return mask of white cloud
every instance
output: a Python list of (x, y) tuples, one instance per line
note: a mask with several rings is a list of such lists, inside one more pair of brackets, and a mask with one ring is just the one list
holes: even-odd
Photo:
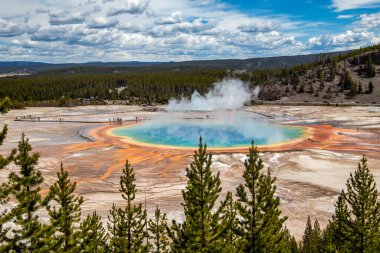
[(127, 0), (127, 2), (122, 6), (114, 7), (109, 10), (107, 14), (107, 16), (114, 16), (122, 14), (131, 14), (135, 15), (144, 13), (144, 12), (147, 8), (149, 4), (149, 1), (145, 0)]
[(365, 30), (372, 29), (376, 29), (380, 28), (380, 13), (375, 13), (371, 14), (364, 14), (360, 16), (360, 20), (356, 21), (354, 24), (357, 29)]
[(373, 32), (365, 31), (361, 31), (357, 32), (349, 30), (344, 33), (333, 35), (324, 35), (310, 38), (308, 41), (308, 45), (311, 49), (315, 49), (319, 50), (323, 49), (327, 51), (330, 50), (344, 50), (356, 48), (373, 44), (378, 43), (379, 39)]
[(21, 23), (15, 23), (11, 21), (5, 20), (7, 19), (0, 18), (0, 37), (13, 37), (21, 35), (25, 33), (26, 32), (26, 28), (25, 24)]
[(84, 22), (85, 20), (83, 13), (79, 13), (71, 14), (68, 12), (60, 12), (58, 13), (49, 13), (49, 17), (50, 19), (49, 21), (51, 25), (56, 25), (75, 24), (80, 24)]
[(274, 31), (280, 28), (280, 24), (276, 23), (270, 20), (258, 20), (256, 21), (251, 23), (238, 26), (238, 30), (239, 29), (243, 32), (251, 33), (268, 32)]
[[(0, 32), (2, 52), (0, 59), (27, 59), (63, 62), (87, 61), (102, 60), (122, 61), (127, 60), (156, 61), (234, 58), (246, 58), (277, 55), (290, 55), (320, 51), (345, 49), (374, 43), (379, 40), (380, 28), (380, 14), (355, 15), (353, 23), (347, 26), (348, 32), (333, 33), (320, 36), (311, 33), (327, 25), (320, 22), (293, 21), (292, 17), (284, 15), (273, 15), (262, 13), (248, 13), (218, 0), (179, 0), (173, 1), (151, 0), (83, 0), (79, 2), (75, 0), (56, 1), (52, 0), (0, 0)], [(337, 18), (348, 18), (349, 15), (338, 15)], [(341, 5), (340, 9), (350, 7)]]
[(333, 0), (332, 7), (333, 8), (338, 12), (344, 11), (347, 10), (362, 8), (372, 8), (372, 7), (380, 5), (380, 0)]
[(99, 29), (108, 28), (114, 27), (119, 24), (119, 21), (116, 19), (108, 19), (104, 17), (95, 17), (88, 23), (88, 27), (91, 28)]
[(157, 23), (155, 24), (172, 24), (179, 23), (183, 21), (183, 16), (181, 11), (175, 11), (177, 12), (173, 12), (170, 16), (164, 17), (160, 20), (155, 22)]
[(349, 19), (355, 17), (352, 15), (339, 15), (338, 14), (337, 19)]

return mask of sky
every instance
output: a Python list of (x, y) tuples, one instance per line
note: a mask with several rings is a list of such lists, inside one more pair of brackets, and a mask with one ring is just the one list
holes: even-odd
[(380, 43), (380, 0), (157, 0), (0, 0), (0, 61), (40, 61), (53, 63), (103, 61), (175, 61), (237, 58), (242, 59), (260, 57), (304, 54), (347, 50)]

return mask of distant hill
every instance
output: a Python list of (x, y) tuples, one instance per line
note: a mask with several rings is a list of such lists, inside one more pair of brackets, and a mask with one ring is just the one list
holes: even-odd
[[(236, 78), (248, 83), (252, 87), (260, 86), (259, 99), (263, 101), (274, 101), (281, 103), (326, 103), (330, 104), (345, 103), (351, 104), (362, 103), (380, 104), (380, 44), (345, 52), (326, 54), (318, 54), (295, 56), (274, 57), (239, 60), (190, 61), (182, 62), (112, 62), (108, 63), (98, 62), (79, 64), (52, 64), (33, 62), (14, 62), (0, 63), (0, 68), (8, 69), (7, 74), (0, 74), (0, 95), (9, 96), (13, 101), (27, 105), (45, 105), (55, 106), (82, 103), (83, 99), (95, 102), (110, 100), (116, 101), (121, 100), (131, 104), (167, 103), (170, 98), (177, 97), (190, 97), (195, 90), (202, 94), (206, 93), (212, 84), (227, 77)], [(9, 72), (11, 66), (17, 70)]]
[[(349, 103), (363, 103), (380, 104), (380, 45), (371, 46), (351, 51), (345, 54), (330, 58), (323, 59), (321, 61), (306, 65), (300, 66), (296, 66), (274, 77), (268, 82), (260, 82), (261, 90), (259, 98), (265, 101), (277, 101), (285, 103), (313, 102), (334, 103), (338, 103), (342, 102)], [(251, 82), (256, 81), (252, 78)]]
[[(56, 64), (40, 62), (14, 61), (4, 62), (0, 62), (0, 74), (3, 73), (15, 72), (21, 69), (27, 69), (34, 73), (45, 71), (58, 70), (64, 70), (55, 72), (58, 73), (89, 73), (99, 71), (103, 73), (111, 73), (117, 71), (123, 71), (123, 68), (145, 67), (166, 68), (216, 68), (236, 70), (236, 69), (243, 70), (241, 69), (249, 70), (275, 68), (286, 67), (291, 67), (296, 65), (310, 63), (320, 59), (321, 54), (310, 54), (308, 55), (285, 56), (273, 57), (254, 58), (248, 59), (233, 59), (211, 60), (190, 61), (176, 62), (141, 62), (137, 61), (119, 62), (99, 62), (77, 63), (68, 63)], [(345, 53), (347, 52), (336, 52), (329, 55), (336, 55)]]

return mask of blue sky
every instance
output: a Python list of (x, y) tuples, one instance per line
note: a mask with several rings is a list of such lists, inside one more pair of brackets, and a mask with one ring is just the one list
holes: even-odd
[(250, 58), (267, 56), (292, 55), (344, 50), (380, 43), (380, 0), (221, 0), (67, 0), (63, 1), (49, 0), (0, 0), (0, 61), (18, 60), (56, 62), (117, 61), (172, 61), (231, 58)]

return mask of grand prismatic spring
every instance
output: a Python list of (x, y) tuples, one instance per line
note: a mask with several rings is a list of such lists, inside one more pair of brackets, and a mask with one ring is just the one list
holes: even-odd
[(232, 117), (232, 120), (223, 120), (207, 119), (207, 114), (206, 119), (200, 120), (194, 120), (194, 119), (178, 121), (169, 120), (149, 121), (125, 127), (117, 128), (110, 132), (114, 135), (125, 137), (133, 141), (146, 144), (170, 146), (186, 148), (195, 148), (198, 144), (198, 138), (201, 136), (210, 148), (232, 148), (249, 146), (252, 141), (257, 145), (271, 145), (286, 142), (300, 137), (304, 135), (305, 131), (302, 127), (297, 127), (281, 125), (263, 120), (250, 117), (245, 115), (245, 119)]

